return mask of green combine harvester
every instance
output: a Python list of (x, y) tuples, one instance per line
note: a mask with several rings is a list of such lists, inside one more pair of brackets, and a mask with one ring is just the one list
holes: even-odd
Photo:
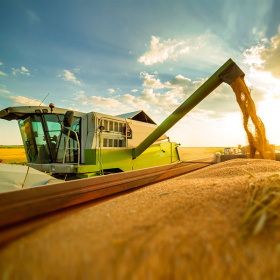
[(180, 106), (158, 126), (143, 110), (116, 116), (112, 116), (95, 112), (84, 113), (57, 108), (52, 104), (45, 106), (32, 106), (10, 107), (0, 111), (0, 118), (8, 120), (18, 120), (20, 130), (29, 166), (43, 172), (78, 178), (84, 178), (106, 174), (146, 168), (163, 165), (180, 161), (179, 143), (170, 142), (165, 133), (218, 86), (223, 82), (230, 83), (245, 73), (230, 59), (219, 69)]

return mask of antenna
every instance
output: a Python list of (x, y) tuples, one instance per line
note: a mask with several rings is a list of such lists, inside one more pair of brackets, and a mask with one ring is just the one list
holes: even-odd
[(46, 96), (41, 102), (39, 106), (41, 106), (41, 105), (46, 98), (47, 98), (50, 93), (49, 92)]

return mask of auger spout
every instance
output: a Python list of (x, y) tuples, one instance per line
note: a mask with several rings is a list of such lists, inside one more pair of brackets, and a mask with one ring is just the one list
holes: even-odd
[(223, 82), (230, 84), (237, 78), (245, 75), (242, 70), (238, 67), (232, 59), (229, 59), (226, 63), (219, 68), (206, 82), (202, 85), (185, 101), (151, 133), (147, 138), (140, 143), (137, 147), (132, 150), (132, 155), (134, 159), (140, 155), (151, 145), (158, 139), (174, 125), (191, 110), (206, 97), (214, 90)]

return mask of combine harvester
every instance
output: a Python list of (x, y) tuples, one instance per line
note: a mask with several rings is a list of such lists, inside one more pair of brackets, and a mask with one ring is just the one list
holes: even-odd
[(209, 94), (223, 82), (230, 83), (240, 76), (244, 76), (244, 72), (230, 59), (199, 88), (159, 126), (143, 111), (135, 112), (117, 116), (112, 116), (95, 112), (83, 113), (57, 108), (52, 104), (47, 107), (36, 106), (10, 107), (0, 111), (0, 118), (8, 120), (18, 120), (20, 130), (28, 162), (28, 166), (43, 172), (73, 176), (77, 178), (83, 178), (106, 174), (140, 169), (180, 162), (180, 153), (179, 144), (163, 140), (169, 139), (165, 134), (168, 130)]
[[(0, 229), (13, 224), (74, 205), (125, 191), (160, 181), (204, 167), (212, 163), (212, 159), (187, 162), (181, 162), (179, 144), (167, 141), (166, 132), (208, 95), (223, 82), (230, 84), (245, 73), (230, 59), (219, 69), (180, 106), (158, 126), (147, 114), (142, 111), (116, 116), (112, 116), (95, 112), (83, 113), (57, 108), (52, 104), (48, 107), (35, 106), (11, 107), (0, 111), (0, 118), (8, 120), (18, 120), (28, 162), (28, 168), (33, 168), (39, 171), (76, 178), (86, 178), (79, 180), (75, 180), (36, 187), (26, 186), (23, 190), (4, 192), (0, 194)], [(0, 234), (0, 244), (12, 238), (16, 233), (9, 233)], [(97, 175), (112, 173), (106, 176), (97, 176)], [(32, 178), (33, 184), (36, 179)]]

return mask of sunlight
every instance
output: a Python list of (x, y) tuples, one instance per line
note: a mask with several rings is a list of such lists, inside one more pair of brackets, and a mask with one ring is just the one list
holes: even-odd
[(261, 71), (251, 68), (248, 77), (250, 79), (250, 83), (246, 80), (246, 82), (251, 88), (251, 84), (253, 88), (260, 88), (264, 90), (269, 96), (280, 96), (280, 79), (275, 78), (270, 72), (267, 72)]
[(267, 138), (271, 144), (274, 144), (279, 145), (280, 140), (279, 139), (280, 131), (279, 133), (280, 112), (279, 107), (280, 109), (280, 99), (276, 99), (272, 97), (268, 96), (265, 100), (259, 103), (258, 106), (257, 113), (262, 120), (265, 126), (266, 130)]
[(263, 91), (265, 95), (264, 96), (265, 100), (258, 102), (257, 107), (257, 114), (262, 120), (265, 126), (266, 130), (267, 139), (268, 139), (270, 143), (274, 144), (279, 145), (279, 134), (280, 136), (279, 130), (280, 112), (279, 107), (280, 109), (280, 79), (275, 78), (270, 72), (266, 72), (257, 70), (251, 67), (248, 79), (251, 81), (247, 84), (252, 88), (254, 93), (254, 88)]

